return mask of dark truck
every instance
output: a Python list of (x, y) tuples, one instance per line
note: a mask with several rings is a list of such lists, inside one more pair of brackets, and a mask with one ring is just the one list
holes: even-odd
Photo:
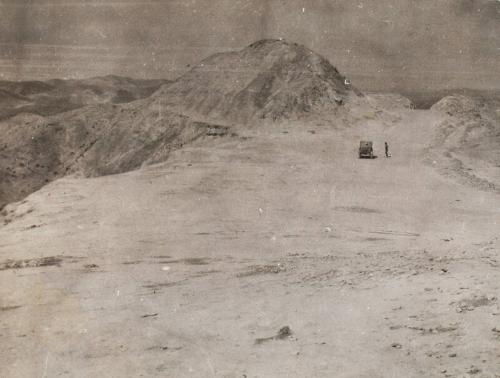
[(372, 159), (374, 158), (373, 151), (373, 143), (370, 141), (362, 141), (360, 142), (359, 151), (359, 158), (368, 158)]

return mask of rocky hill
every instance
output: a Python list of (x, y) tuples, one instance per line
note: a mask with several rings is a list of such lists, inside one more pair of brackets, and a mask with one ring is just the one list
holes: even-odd
[(282, 40), (262, 40), (251, 45), (240, 51), (216, 54), (204, 60), (190, 71), (170, 84), (165, 85), (155, 95), (157, 103), (164, 107), (204, 117), (242, 122), (259, 119), (267, 119), (276, 120), (305, 114), (324, 107), (334, 108), (342, 105), (353, 90), (346, 80), (329, 61), (303, 46)]
[(474, 98), (460, 94), (453, 94), (444, 97), (434, 104), (430, 109), (440, 112), (445, 113), (451, 116), (457, 116), (461, 115), (466, 116), (473, 116), (480, 117), (479, 113), (482, 107), (483, 108), (485, 104), (481, 102)]
[(265, 40), (253, 44), (240, 51), (213, 55), (174, 82), (167, 82), (151, 96), (147, 97), (159, 86), (159, 81), (139, 81), (111, 76), (80, 81), (53, 80), (46, 82), (16, 83), (3, 83), (3, 87), (19, 101), (31, 101), (14, 109), (14, 115), (0, 123), (1, 142), (0, 147), (0, 175), (4, 178), (0, 184), (0, 207), (9, 202), (17, 200), (38, 189), (46, 183), (70, 173), (81, 173), (87, 176), (94, 176), (125, 172), (153, 162), (165, 160), (171, 151), (193, 140), (206, 135), (217, 136), (227, 133), (226, 126), (238, 122), (244, 123), (304, 116), (319, 110), (331, 112), (340, 107), (351, 97), (358, 97), (346, 80), (326, 59), (299, 45), (278, 40)]

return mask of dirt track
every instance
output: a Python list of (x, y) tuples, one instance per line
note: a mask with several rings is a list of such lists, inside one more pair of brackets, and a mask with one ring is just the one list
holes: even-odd
[[(432, 137), (437, 116), (429, 111), (405, 112), (402, 120), (389, 126), (372, 119), (358, 129), (335, 130), (324, 126), (293, 124), (237, 132), (239, 136), (201, 140), (175, 153), (169, 162), (126, 174), (85, 180), (69, 178), (58, 180), (32, 195), (8, 215), (10, 223), (0, 229), (0, 377), (58, 376), (95, 377), (154, 376), (189, 377), (500, 377), (499, 239), (498, 230), (500, 196), (442, 177), (435, 168), (424, 163), (424, 152)], [(374, 139), (378, 160), (357, 160), (356, 147), (360, 139)], [(388, 140), (393, 158), (383, 158), (383, 141)], [(277, 333), (287, 325), (292, 333)]]

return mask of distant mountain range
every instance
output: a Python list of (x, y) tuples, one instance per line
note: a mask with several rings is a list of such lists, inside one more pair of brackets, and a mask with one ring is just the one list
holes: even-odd
[(0, 119), (8, 118), (21, 113), (27, 113), (48, 116), (83, 107), (89, 105), (108, 103), (120, 104), (147, 97), (157, 90), (162, 85), (169, 82), (165, 80), (139, 80), (111, 75), (80, 80), (62, 80), (56, 79), (45, 81), (28, 81), (22, 82), (0, 81)]

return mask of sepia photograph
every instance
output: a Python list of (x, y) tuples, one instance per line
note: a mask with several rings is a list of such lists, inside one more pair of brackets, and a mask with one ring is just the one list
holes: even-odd
[(0, 0), (0, 378), (94, 377), (255, 378), (500, 378), (500, 0)]

